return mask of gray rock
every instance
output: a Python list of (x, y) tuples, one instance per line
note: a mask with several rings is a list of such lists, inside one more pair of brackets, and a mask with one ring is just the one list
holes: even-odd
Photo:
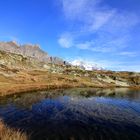
[(56, 64), (61, 65), (67, 64), (67, 62), (63, 61), (61, 58), (49, 56), (47, 52), (45, 52), (42, 50), (41, 49), (39, 45), (26, 44), (22, 45), (19, 44), (14, 41), (9, 41), (11, 42), (0, 42), (0, 50), (2, 51), (18, 54), (20, 54), (26, 57), (31, 57), (38, 60), (43, 62)]

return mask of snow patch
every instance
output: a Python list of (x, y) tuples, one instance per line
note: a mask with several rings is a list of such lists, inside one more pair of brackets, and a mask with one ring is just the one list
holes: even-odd
[(81, 69), (90, 70), (103, 70), (103, 68), (97, 64), (94, 63), (89, 61), (79, 60), (75, 60), (71, 62), (70, 61), (71, 65), (80, 67)]

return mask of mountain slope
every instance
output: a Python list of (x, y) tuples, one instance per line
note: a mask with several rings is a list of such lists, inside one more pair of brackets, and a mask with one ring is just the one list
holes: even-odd
[(43, 62), (50, 63), (59, 64), (63, 64), (64, 62), (63, 60), (57, 57), (53, 57), (48, 55), (48, 53), (44, 52), (45, 51), (41, 50), (39, 45), (26, 44), (22, 45), (19, 44), (14, 41), (9, 41), (11, 42), (0, 42), (0, 50), (3, 51), (13, 53), (22, 55), (26, 57), (30, 57), (38, 60)]

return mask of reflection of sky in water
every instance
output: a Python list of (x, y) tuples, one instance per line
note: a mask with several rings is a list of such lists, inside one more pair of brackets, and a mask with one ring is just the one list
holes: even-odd
[[(0, 116), (8, 126), (17, 128), (28, 132), (32, 132), (33, 138), (41, 136), (52, 137), (52, 133), (58, 138), (66, 139), (72, 136), (76, 138), (91, 139), (91, 138), (98, 139), (121, 139), (119, 138), (128, 139), (140, 139), (140, 102), (134, 98), (129, 99), (131, 96), (125, 98), (123, 95), (123, 98), (107, 97), (103, 97), (91, 96), (86, 98), (78, 94), (78, 96), (69, 95), (59, 96), (48, 98), (42, 94), (38, 101), (34, 96), (39, 97), (36, 95), (31, 94), (32, 96), (22, 96), (16, 99), (9, 99), (11, 103), (3, 102), (0, 107)], [(32, 98), (35, 99), (28, 103), (28, 100)], [(25, 103), (22, 102), (25, 101), (29, 107), (25, 107)], [(137, 94), (140, 94), (138, 91)], [(136, 91), (135, 96), (136, 98)]]

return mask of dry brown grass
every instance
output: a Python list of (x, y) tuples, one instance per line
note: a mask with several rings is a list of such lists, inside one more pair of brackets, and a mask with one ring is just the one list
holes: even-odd
[[(52, 73), (42, 70), (20, 70), (20, 71), (11, 76), (7, 76), (3, 74), (0, 74), (0, 96), (9, 95), (17, 93), (29, 92), (41, 90), (44, 90), (60, 88), (82, 87), (99, 87), (103, 88), (114, 87), (117, 85), (113, 84), (104, 82), (97, 79), (95, 75), (95, 78), (94, 75), (100, 74), (104, 75), (105, 74), (112, 76), (120, 75), (120, 73), (117, 73), (102, 71), (89, 72), (90, 75), (92, 75), (87, 77), (85, 76), (76, 76), (69, 74), (63, 73), (65, 74), (56, 74)], [(129, 73), (121, 73), (121, 76), (124, 77), (126, 76), (127, 77)], [(80, 74), (80, 70), (76, 73)], [(91, 80), (91, 77), (94, 77), (94, 79)]]
[(19, 131), (17, 131), (13, 129), (9, 128), (6, 126), (4, 124), (1, 120), (0, 122), (0, 140), (28, 140), (28, 139), (27, 135)]
[[(0, 76), (0, 96), (8, 95), (18, 93), (28, 92), (41, 90), (65, 88), (78, 87), (93, 86), (88, 79), (86, 79), (78, 77), (71, 77), (70, 75), (54, 74), (50, 73), (46, 71), (20, 71), (20, 72), (11, 77), (7, 77), (3, 75)], [(96, 85), (98, 84), (94, 84), (94, 86)]]

